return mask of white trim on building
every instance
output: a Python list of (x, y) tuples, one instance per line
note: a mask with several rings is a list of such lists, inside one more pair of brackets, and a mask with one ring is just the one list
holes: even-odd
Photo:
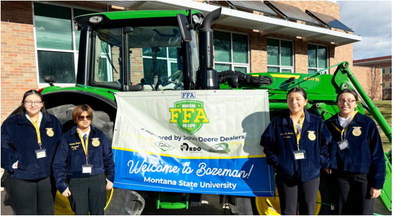
[[(316, 40), (333, 43), (337, 46), (358, 42), (362, 40), (363, 37), (344, 32), (332, 30), (322, 27), (318, 27), (270, 17), (254, 14), (248, 12), (240, 11), (228, 8), (222, 7), (222, 13), (220, 19), (215, 23), (217, 24), (259, 30), (264, 34), (280, 34), (298, 37), (301, 37), (304, 41), (308, 42), (312, 40)], [(186, 9), (195, 9), (200, 11), (205, 14), (206, 14), (218, 8), (219, 6), (198, 2), (190, 0), (190, 1), (185, 0), (181, 1), (156, 0), (156, 1), (137, 2), (133, 1), (107, 1), (108, 4), (124, 7), (126, 9), (130, 8), (142, 10), (152, 10), (159, 9), (163, 10)]]

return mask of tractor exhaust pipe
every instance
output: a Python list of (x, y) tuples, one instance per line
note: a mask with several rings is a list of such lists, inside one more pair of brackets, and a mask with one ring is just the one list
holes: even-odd
[(218, 8), (207, 15), (204, 20), (200, 29), (199, 36), (199, 42), (200, 64), (198, 78), (198, 88), (203, 89), (219, 89), (219, 84), (217, 76), (217, 73), (215, 69), (213, 69), (214, 64), (213, 47), (214, 42), (213, 31), (210, 26), (220, 17), (221, 13), (221, 8)]

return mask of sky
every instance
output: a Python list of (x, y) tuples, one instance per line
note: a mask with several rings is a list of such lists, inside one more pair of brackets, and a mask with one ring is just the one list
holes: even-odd
[(392, 55), (392, 1), (387, 0), (353, 1), (350, 0), (346, 1), (341, 1), (337, 0), (336, 2), (340, 5), (340, 21), (353, 30), (355, 35), (358, 35), (362, 37), (361, 41), (353, 44), (353, 48), (354, 60), (377, 57)]

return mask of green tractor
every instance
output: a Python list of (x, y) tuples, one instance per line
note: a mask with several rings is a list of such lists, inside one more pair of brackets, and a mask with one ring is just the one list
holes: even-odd
[[(363, 101), (358, 107), (358, 111), (364, 113), (364, 107), (371, 113), (389, 139), (391, 139), (391, 130), (382, 115), (366, 94), (348, 67), (348, 62), (343, 62), (331, 67), (337, 67), (334, 75), (322, 74), (318, 72), (314, 74), (282, 73), (275, 72), (246, 74), (236, 71), (217, 72), (214, 68), (212, 23), (220, 17), (221, 10), (217, 9), (206, 16), (196, 10), (152, 11), (131, 11), (107, 12), (84, 15), (74, 18), (81, 32), (77, 75), (75, 87), (60, 87), (52, 85), (57, 79), (48, 75), (44, 80), (51, 85), (42, 90), (48, 111), (58, 117), (66, 129), (72, 124), (70, 112), (75, 105), (88, 103), (95, 111), (93, 124), (105, 132), (108, 137), (113, 138), (114, 126), (117, 114), (117, 103), (115, 95), (120, 92), (158, 92), (168, 90), (187, 90), (244, 89), (253, 90), (261, 89), (268, 91), (270, 116), (287, 109), (286, 92), (293, 87), (301, 87), (307, 91), (309, 98), (308, 110), (326, 119), (337, 112), (336, 95), (340, 90), (348, 88), (357, 90)], [(108, 194), (106, 214), (145, 214), (144, 208), (153, 206), (162, 209), (179, 209), (184, 213), (197, 203), (202, 204), (202, 194), (177, 193), (131, 190), (116, 188)], [(279, 202), (277, 197), (249, 197), (226, 195), (215, 195), (222, 204), (223, 214), (279, 214)], [(387, 208), (391, 211), (391, 165), (389, 152), (387, 156), (387, 178), (382, 198)], [(56, 214), (72, 214), (67, 200), (58, 195), (56, 202)], [(328, 204), (322, 191), (317, 204), (317, 213)]]

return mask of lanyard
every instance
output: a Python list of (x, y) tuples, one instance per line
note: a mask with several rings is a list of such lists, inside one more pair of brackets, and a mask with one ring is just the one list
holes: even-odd
[(355, 116), (355, 115), (359, 112), (355, 111), (350, 120), (350, 121), (344, 129), (340, 130), (337, 126), (332, 123), (332, 124), (335, 128), (337, 131), (341, 133), (341, 141), (344, 141), (345, 137), (348, 127), (351, 123)]
[[(293, 124), (294, 130), (296, 136), (297, 146), (298, 150), (300, 150), (299, 145), (301, 137), (301, 135), (304, 119), (304, 113), (299, 119), (297, 124)], [(297, 125), (298, 123), (298, 127)]]
[(40, 147), (41, 148), (42, 143), (40, 131), (39, 126), (39, 119), (38, 117), (35, 121), (31, 120), (32, 123), (35, 129), (37, 137), (38, 144)]
[(78, 130), (78, 133), (83, 149), (86, 156), (86, 162), (88, 165), (88, 136), (90, 135), (86, 135), (86, 137), (85, 142), (82, 135)]

